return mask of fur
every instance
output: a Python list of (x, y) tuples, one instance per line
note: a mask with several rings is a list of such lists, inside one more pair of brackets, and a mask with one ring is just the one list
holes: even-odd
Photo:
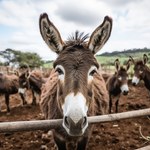
[(18, 92), (19, 84), (18, 78), (17, 76), (12, 74), (13, 75), (7, 75), (0, 73), (0, 94), (5, 95), (5, 102), (7, 106), (7, 112), (10, 112), (9, 101), (9, 96), (12, 94), (16, 94)]
[[(56, 119), (63, 118), (63, 122), (62, 126), (55, 130), (53, 130), (53, 136), (59, 150), (67, 150), (65, 149), (74, 150), (85, 150), (87, 146), (88, 140), (91, 132), (92, 126), (88, 124), (87, 115), (89, 116), (106, 113), (108, 110), (108, 93), (106, 89), (106, 85), (101, 75), (98, 71), (99, 65), (94, 55), (96, 53), (101, 49), (109, 38), (111, 33), (112, 25), (112, 19), (107, 16), (104, 19), (103, 23), (96, 28), (91, 35), (87, 42), (88, 34), (84, 35), (77, 31), (74, 36), (70, 37), (68, 41), (64, 42), (61, 37), (59, 32), (52, 22), (49, 20), (48, 15), (45, 13), (40, 15), (39, 23), (40, 31), (43, 39), (53, 52), (59, 54), (53, 65), (56, 70), (51, 73), (50, 78), (42, 88), (41, 101), (40, 103), (41, 109), (44, 114), (46, 119)], [(76, 100), (78, 100), (75, 107), (74, 106)], [(77, 117), (78, 122), (74, 123)], [(78, 117), (76, 111), (79, 110)], [(82, 106), (79, 106), (81, 101)], [(67, 111), (68, 114), (63, 114)], [(72, 113), (74, 117), (72, 119)], [(58, 72), (58, 74), (54, 72)], [(77, 95), (81, 95), (78, 97)], [(71, 102), (68, 104), (67, 102)]]
[[(46, 78), (43, 78), (43, 76), (42, 72), (38, 70), (34, 70), (31, 72), (30, 72), (27, 70), (25, 71), (20, 75), (19, 76), (19, 85), (22, 89), (23, 88), (31, 89), (32, 93), (32, 104), (34, 105), (36, 104), (36, 100), (35, 93), (38, 93), (36, 94), (41, 95), (41, 90), (42, 84), (46, 82)], [(25, 100), (25, 93), (23, 97)]]
[[(42, 87), (41, 101), (40, 104), (42, 112), (44, 113), (45, 119), (60, 119), (63, 117), (62, 110), (60, 106), (61, 105), (62, 97), (58, 95), (62, 87), (57, 77), (57, 72), (53, 72), (55, 71), (53, 70), (49, 78), (45, 84)], [(88, 100), (86, 101), (90, 102), (89, 105), (88, 116), (98, 115), (107, 114), (108, 112), (108, 99), (109, 99), (107, 90), (105, 84), (105, 82), (100, 73), (95, 73), (94, 78), (94, 79), (88, 87), (90, 94), (89, 92)], [(77, 146), (77, 143), (82, 140), (88, 138), (91, 132), (92, 126), (90, 125), (85, 133), (83, 137), (70, 137), (63, 128), (63, 127), (58, 128), (57, 130), (53, 130), (54, 138), (56, 137), (62, 140), (60, 141), (65, 141), (67, 146), (68, 146), (68, 149), (70, 149)]]
[[(134, 65), (134, 75), (138, 77), (139, 79), (144, 81), (145, 86), (150, 92), (150, 68), (145, 64), (144, 63), (142, 60), (139, 60), (135, 62)], [(142, 72), (140, 75), (139, 70), (143, 71)]]
[[(111, 113), (112, 107), (112, 102), (113, 102), (112, 98), (116, 98), (115, 107), (116, 105), (115, 111), (117, 114), (118, 110), (118, 105), (120, 96), (122, 92), (120, 88), (121, 88), (121, 87), (124, 83), (128, 84), (127, 76), (128, 78), (127, 70), (121, 66), (119, 70), (116, 72), (115, 73), (115, 74), (108, 78), (106, 82), (107, 89), (109, 93), (109, 113)], [(121, 81), (117, 78), (121, 77), (122, 79)]]

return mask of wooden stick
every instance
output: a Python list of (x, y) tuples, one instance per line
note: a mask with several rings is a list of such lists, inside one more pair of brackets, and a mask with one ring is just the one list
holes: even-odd
[(144, 109), (132, 111), (124, 112), (120, 113), (112, 114), (97, 116), (88, 117), (89, 121), (89, 123), (98, 123), (102, 122), (100, 123), (115, 121), (119, 120), (128, 119), (132, 118), (145, 116), (150, 115), (150, 108), (146, 109)]
[[(42, 120), (28, 121), (24, 121), (8, 122), (4, 122), (0, 123), (0, 133), (11, 132), (27, 131), (42, 130), (46, 130), (55, 129), (61, 126), (62, 126), (62, 119), (58, 119), (54, 120)], [(88, 120), (89, 124), (102, 123), (114, 121), (139, 117), (150, 115), (150, 107), (149, 109), (145, 109), (133, 111), (126, 112), (114, 114), (103, 115), (99, 116), (94, 116), (88, 117)]]
[(137, 150), (150, 150), (150, 145), (136, 149)]

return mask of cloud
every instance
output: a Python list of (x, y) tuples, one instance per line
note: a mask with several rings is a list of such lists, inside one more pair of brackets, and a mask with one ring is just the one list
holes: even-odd
[(77, 25), (80, 25), (85, 27), (89, 27), (97, 24), (100, 19), (100, 18), (104, 18), (105, 15), (112, 13), (108, 6), (103, 2), (97, 2), (96, 0), (90, 1), (83, 0), (81, 1), (71, 0), (73, 1), (66, 0), (66, 2), (65, 3), (61, 1), (58, 4), (58, 9), (55, 11), (58, 16), (62, 18), (60, 19), (67, 21), (69, 24), (69, 22), (73, 22)]
[(86, 33), (92, 33), (98, 25), (102, 23), (104, 16), (108, 15), (113, 18), (113, 26), (112, 33), (110, 38), (106, 44), (100, 52), (119, 50), (123, 50), (129, 48), (135, 48), (150, 47), (150, 41), (149, 43), (150, 35), (150, 19), (149, 15), (150, 5), (149, 0), (124, 0), (126, 1), (117, 0), (113, 1), (109, 0), (93, 0), (89, 1), (85, 0), (79, 1), (81, 0), (66, 0), (62, 1), (58, 0), (42, 0), (44, 1), (38, 0), (14, 0), (1, 0), (0, 3), (0, 49), (3, 50), (7, 48), (29, 51), (37, 52), (42, 58), (47, 59), (54, 59), (58, 56), (53, 52), (50, 51), (48, 47), (43, 40), (40, 34), (39, 29), (39, 17), (41, 13), (46, 12), (51, 20), (59, 31), (61, 35), (63, 40), (66, 40), (68, 36), (76, 30), (82, 31)]
[[(83, 5), (79, 5), (79, 4), (74, 2), (73, 4), (71, 1), (68, 1), (66, 6), (66, 3), (63, 3), (59, 4), (59, 9), (56, 10), (56, 14), (64, 20), (69, 22), (73, 22), (78, 25), (81, 25), (88, 26), (92, 25), (97, 22), (98, 18), (99, 19), (97, 14), (98, 12), (88, 7), (86, 7), (86, 6), (88, 2), (85, 3), (84, 8)], [(72, 6), (73, 7), (68, 7), (68, 6)], [(81, 2), (82, 4), (82, 1)]]
[(0, 6), (0, 24), (6, 24), (4, 25), (11, 26), (20, 27), (20, 25), (23, 27), (30, 27), (32, 24), (32, 18), (36, 16), (36, 12), (35, 9), (31, 9), (32, 5), (33, 4), (26, 2), (28, 1), (19, 1), (21, 0), (14, 1), (10, 0), (10, 1), (8, 0), (4, 1), (4, 0), (0, 2), (1, 3)]
[[(142, 0), (127, 0), (123, 1), (117, 0), (113, 1), (111, 0), (101, 0), (104, 2), (111, 6), (112, 7), (116, 7), (114, 8), (121, 7), (126, 7), (124, 6), (128, 5), (132, 3), (135, 3), (136, 1), (136, 3)], [(96, 1), (102, 1), (100, 0), (98, 0)]]

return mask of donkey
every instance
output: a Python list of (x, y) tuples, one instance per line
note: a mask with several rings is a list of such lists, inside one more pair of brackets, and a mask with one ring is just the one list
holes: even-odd
[(131, 59), (129, 59), (126, 65), (126, 68), (122, 66), (120, 66), (120, 64), (119, 59), (116, 59), (114, 63), (115, 65), (116, 70), (115, 75), (114, 73), (111, 77), (110, 76), (106, 82), (106, 84), (109, 94), (109, 113), (111, 113), (112, 105), (113, 105), (112, 100), (113, 97), (116, 98), (115, 105), (115, 111), (117, 114), (118, 110), (118, 107), (119, 99), (121, 95), (122, 92), (123, 95), (127, 95), (129, 91), (128, 84), (128, 74), (127, 72), (130, 67), (131, 61)]
[(130, 56), (131, 59), (134, 65), (134, 75), (132, 79), (132, 83), (135, 87), (139, 82), (141, 80), (143, 80), (145, 84), (145, 86), (150, 92), (150, 69), (146, 64), (148, 61), (148, 56), (145, 54), (143, 54), (143, 60), (139, 60), (135, 62), (133, 58)]
[[(29, 69), (26, 69), (26, 70), (22, 72), (19, 76), (19, 84), (20, 88), (19, 89), (19, 93), (22, 93), (23, 95), (24, 100), (25, 98), (25, 89), (31, 89), (32, 93), (32, 105), (36, 105), (36, 95), (39, 95), (40, 97), (41, 93), (41, 89), (43, 82), (44, 84), (46, 79), (42, 77), (44, 76), (42, 75), (41, 71), (34, 70), (30, 72)], [(25, 99), (24, 104), (26, 104), (27, 103)]]
[[(1, 73), (0, 74), (0, 95), (5, 95), (5, 101), (7, 108), (7, 112), (10, 112), (9, 102), (9, 98), (11, 94), (15, 94), (18, 93), (19, 85), (18, 77), (16, 75), (12, 74), (13, 75), (8, 75)], [(19, 95), (21, 96), (23, 103), (24, 101), (23, 97), (22, 99), (22, 94)]]
[(43, 85), (42, 90), (40, 106), (43, 113), (46, 119), (58, 119), (63, 118), (63, 122), (61, 126), (53, 131), (53, 136), (56, 144), (59, 150), (67, 150), (65, 149), (74, 150), (86, 150), (88, 140), (92, 126), (88, 124), (87, 116), (90, 116), (98, 114), (102, 115), (108, 112), (108, 94), (105, 82), (98, 70), (99, 69), (99, 65), (94, 55), (99, 51), (109, 38), (111, 33), (112, 25), (112, 19), (106, 15), (102, 24), (96, 28), (90, 37), (88, 42), (88, 35), (83, 33), (75, 32), (75, 35), (73, 35), (65, 42), (62, 40), (59, 32), (52, 22), (49, 20), (48, 15), (45, 13), (40, 15), (39, 23), (40, 31), (43, 39), (47, 44), (51, 50), (58, 54), (57, 58), (54, 62), (53, 67), (54, 69), (49, 78), (47, 82)]

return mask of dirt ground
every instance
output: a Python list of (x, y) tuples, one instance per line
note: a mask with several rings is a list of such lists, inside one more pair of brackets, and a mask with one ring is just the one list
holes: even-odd
[[(141, 129), (143, 136), (150, 139), (150, 118), (146, 117), (140, 117), (142, 118), (129, 119), (115, 122), (99, 124), (95, 126), (94, 130), (88, 144), (88, 150), (133, 150), (145, 146), (150, 145), (150, 140), (148, 141), (142, 137), (139, 130)], [(10, 133), (0, 134), (0, 150), (47, 150), (45, 149), (51, 150), (56, 149), (50, 133), (50, 131), (48, 135), (43, 132), (45, 131), (35, 131), (31, 132), (26, 132)], [(11, 96), (10, 105), (11, 109), (11, 113), (9, 114), (6, 113), (6, 109), (3, 96), (0, 97), (0, 101), (2, 108), (2, 112), (0, 112), (0, 122), (8, 121), (29, 120), (37, 120), (42, 118), (42, 115), (40, 111), (39, 106), (32, 106), (29, 104), (27, 106), (22, 106), (20, 97), (16, 94)], [(126, 96), (121, 96), (120, 103), (119, 112), (123, 112), (141, 109), (148, 108), (150, 107), (150, 95), (146, 89), (143, 85), (143, 82), (138, 87), (134, 87), (130, 86), (130, 93)], [(30, 92), (28, 92), (29, 96), (28, 97), (29, 102), (31, 102), (31, 97)]]

